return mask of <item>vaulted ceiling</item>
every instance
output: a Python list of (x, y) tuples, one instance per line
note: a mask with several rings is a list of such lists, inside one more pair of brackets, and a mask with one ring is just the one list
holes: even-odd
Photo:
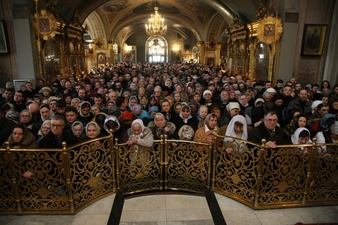
[(133, 35), (145, 34), (145, 26), (150, 15), (154, 13), (154, 9), (155, 3), (159, 8), (159, 12), (165, 19), (168, 28), (168, 32), (174, 33), (185, 39), (193, 37), (197, 41), (204, 41), (209, 39), (220, 40), (226, 28), (232, 23), (233, 15), (236, 14), (243, 23), (253, 19), (260, 3), (266, 5), (269, 0), (157, 0), (159, 1), (150, 0), (57, 0), (56, 6), (61, 16), (67, 20), (71, 20), (76, 10), (78, 10), (81, 23), (88, 27), (88, 31), (92, 38), (103, 38), (109, 41), (118, 39), (124, 41)]

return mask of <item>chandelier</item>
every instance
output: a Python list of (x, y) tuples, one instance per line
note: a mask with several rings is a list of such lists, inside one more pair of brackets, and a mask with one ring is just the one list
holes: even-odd
[(158, 9), (159, 9), (155, 4), (154, 11), (155, 9), (155, 14), (153, 14), (152, 13), (151, 18), (148, 19), (148, 24), (144, 25), (146, 26), (146, 32), (149, 36), (158, 35), (163, 35), (165, 34), (167, 30), (167, 26), (164, 23), (164, 17), (163, 19), (159, 13), (158, 15)]

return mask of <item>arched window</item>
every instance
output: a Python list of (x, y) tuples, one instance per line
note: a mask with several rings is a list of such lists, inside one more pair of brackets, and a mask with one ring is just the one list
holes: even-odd
[(161, 36), (152, 36), (150, 37), (149, 37), (146, 43), (147, 48), (146, 49), (146, 58), (147, 58), (149, 62), (166, 62), (167, 60), (167, 43), (165, 39)]

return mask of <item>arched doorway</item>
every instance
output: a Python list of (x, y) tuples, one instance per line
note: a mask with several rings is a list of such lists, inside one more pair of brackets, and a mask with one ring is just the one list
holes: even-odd
[(156, 36), (150, 36), (146, 42), (146, 56), (145, 58), (150, 62), (167, 62), (167, 58), (168, 58), (167, 54), (168, 50), (168, 45), (166, 40), (164, 37), (156, 35)]

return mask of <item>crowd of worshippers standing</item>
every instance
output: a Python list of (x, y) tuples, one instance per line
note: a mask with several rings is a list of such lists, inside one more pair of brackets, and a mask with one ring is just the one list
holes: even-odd
[[(43, 79), (38, 79), (35, 88), (31, 81), (15, 89), (11, 80), (1, 88), (0, 111), (0, 144), (3, 149), (8, 141), (12, 148), (62, 148), (62, 142), (66, 142), (68, 146), (106, 135), (112, 130), (119, 143), (136, 144), (149, 147), (164, 134), (170, 139), (185, 140), (212, 143), (216, 128), (218, 134), (226, 136), (224, 142), (231, 142), (233, 137), (261, 144), (262, 139), (266, 139), (266, 146), (273, 148), (281, 144), (301, 144), (310, 143), (315, 136), (318, 143), (338, 143), (338, 84), (331, 86), (327, 80), (319, 84), (308, 84), (304, 86), (292, 78), (286, 81), (279, 79), (273, 85), (271, 81), (254, 82), (241, 75), (233, 75), (221, 66), (212, 66), (197, 64), (164, 63), (160, 64), (140, 63), (119, 63), (108, 67), (94, 68), (86, 77), (76, 80), (72, 77), (65, 78), (58, 74), (53, 82), (48, 83)], [(229, 147), (225, 150), (230, 153), (236, 150)]]

